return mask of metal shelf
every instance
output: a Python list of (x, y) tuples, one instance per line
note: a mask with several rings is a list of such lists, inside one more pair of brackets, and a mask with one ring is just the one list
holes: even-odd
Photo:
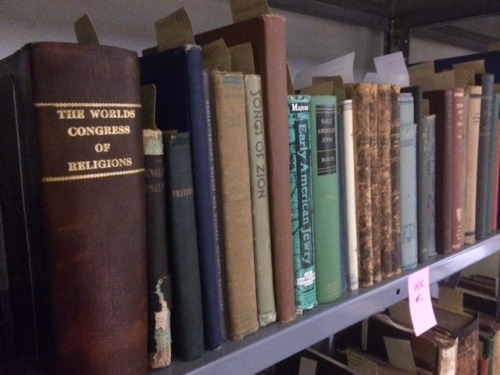
[(429, 261), (388, 280), (382, 282), (372, 287), (352, 292), (345, 292), (339, 300), (325, 305), (321, 305), (297, 318), (295, 322), (287, 324), (274, 323), (239, 341), (226, 341), (221, 349), (207, 352), (199, 359), (188, 362), (174, 361), (168, 369), (151, 371), (150, 375), (170, 375), (189, 374), (193, 375), (242, 374), (252, 375), (330, 336), (334, 333), (350, 326), (408, 297), (407, 279), (409, 275), (422, 268), (429, 267), (431, 283), (436, 283), (458, 272), (464, 268), (500, 250), (500, 234), (496, 233), (478, 244), (467, 247), (456, 253), (449, 255), (437, 255)]

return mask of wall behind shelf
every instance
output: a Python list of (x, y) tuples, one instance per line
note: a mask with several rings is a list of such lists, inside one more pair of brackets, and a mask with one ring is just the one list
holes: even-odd
[[(185, 6), (192, 22), (194, 32), (198, 33), (232, 23), (231, 14), (228, 0), (172, 0), (168, 1), (150, 0), (115, 0), (111, 1), (97, 0), (17, 0), (0, 2), (0, 33), (3, 37), (0, 43), (0, 58), (10, 55), (26, 43), (34, 41), (54, 41), (75, 42), (73, 24), (83, 13), (88, 13), (99, 35), (101, 43), (130, 49), (139, 52), (155, 44), (154, 22), (181, 7)], [(298, 72), (310, 66), (322, 63), (349, 53), (355, 50), (355, 79), (360, 80), (367, 71), (373, 71), (373, 58), (383, 54), (383, 33), (371, 29), (275, 9), (271, 11), (284, 16), (287, 21), (287, 53), (292, 77)], [(410, 62), (416, 62), (459, 55), (476, 52), (418, 38), (411, 38), (410, 49)]]

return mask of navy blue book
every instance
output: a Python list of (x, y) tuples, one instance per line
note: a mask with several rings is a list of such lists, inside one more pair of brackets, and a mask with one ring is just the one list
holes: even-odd
[(155, 84), (157, 95), (156, 117), (157, 127), (162, 130), (176, 130), (180, 132), (190, 132), (191, 138), (195, 205), (196, 209), (197, 231), (202, 287), (202, 297), (204, 313), (205, 341), (205, 347), (209, 350), (219, 347), (222, 343), (222, 336), (220, 312), (220, 285), (217, 281), (217, 266), (216, 235), (213, 209), (214, 189), (211, 189), (211, 161), (209, 143), (207, 116), (203, 86), (203, 76), (201, 48), (195, 45), (188, 45), (142, 56), (140, 60), (141, 78), (141, 85)]

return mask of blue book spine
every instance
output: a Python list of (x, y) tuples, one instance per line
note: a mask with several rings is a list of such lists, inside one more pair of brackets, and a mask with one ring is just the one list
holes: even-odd
[(295, 296), (296, 310), (298, 314), (317, 305), (316, 288), (316, 278), (313, 229), (313, 212), (312, 189), (311, 160), (310, 109), (310, 96), (304, 95), (289, 96), (288, 100), (289, 126), (290, 174), (290, 183), (292, 214), (292, 223), (293, 245), (295, 280)]
[(417, 241), (417, 188), (416, 137), (416, 125), (414, 122), (413, 96), (409, 93), (400, 93), (400, 183), (401, 215), (401, 266), (403, 270), (409, 268), (416, 267), (418, 258)]

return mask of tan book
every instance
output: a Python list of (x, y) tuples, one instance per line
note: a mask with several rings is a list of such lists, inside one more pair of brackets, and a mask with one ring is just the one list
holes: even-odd
[(253, 235), (254, 244), (255, 270), (257, 293), (257, 303), (258, 317), (260, 326), (264, 326), (276, 320), (276, 313), (274, 296), (270, 225), (268, 184), (267, 171), (265, 128), (261, 78), (260, 75), (250, 74), (244, 74), (245, 90), (248, 144), (252, 201)]
[(393, 273), (397, 274), (401, 273), (401, 228), (400, 173), (400, 106), (399, 102), (400, 86), (391, 86), (391, 149), (390, 153), (391, 161), (391, 203), (392, 225), (392, 234), (391, 251), (393, 263)]
[(239, 72), (226, 72), (215, 70), (210, 73), (213, 87), (214, 113), (214, 124), (217, 141), (218, 169), (220, 192), (221, 217), (223, 244), (223, 259), (228, 321), (228, 338), (238, 340), (258, 329), (254, 255), (252, 214), (245, 104), (245, 96), (243, 74)]
[(468, 116), (465, 123), (466, 153), (465, 151), (466, 158), (465, 167), (466, 171), (465, 184), (465, 194), (464, 217), (464, 240), (465, 244), (475, 244), (476, 203), (478, 155), (479, 139), (479, 124), (481, 105), (481, 98), (482, 86), (467, 86), (467, 92), (469, 97), (467, 110)]

